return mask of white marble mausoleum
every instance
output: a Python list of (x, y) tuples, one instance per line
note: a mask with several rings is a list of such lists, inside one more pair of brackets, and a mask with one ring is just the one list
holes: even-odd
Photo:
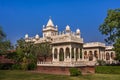
[(113, 46), (106, 46), (105, 43), (98, 42), (94, 42), (84, 43), (84, 41), (81, 35), (80, 29), (76, 29), (76, 32), (72, 32), (72, 31), (69, 25), (66, 26), (64, 31), (59, 32), (57, 24), (56, 27), (53, 23), (52, 19), (50, 18), (48, 21), (47, 25), (43, 25), (43, 31), (42, 29), (43, 35), (44, 36), (39, 36), (37, 33), (35, 36), (31, 37), (29, 37), (27, 33), (25, 36), (25, 41), (27, 42), (31, 41), (35, 43), (35, 44), (39, 43), (48, 42), (52, 45), (52, 62), (45, 62), (45, 64), (42, 63), (38, 61), (38, 65), (43, 65), (56, 66), (60, 65), (61, 66), (73, 66), (90, 65), (94, 65), (97, 61), (98, 60), (103, 60), (107, 62), (107, 63), (111, 63), (115, 62), (114, 57), (115, 59), (115, 52), (112, 50)]

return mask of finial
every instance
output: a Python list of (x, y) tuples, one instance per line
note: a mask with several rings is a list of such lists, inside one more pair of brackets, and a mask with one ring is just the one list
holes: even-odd
[(56, 29), (58, 27), (56, 24)]
[(26, 34), (25, 37), (25, 39), (29, 38), (28, 34)]
[(43, 28), (45, 28), (45, 25), (43, 25)]
[(56, 24), (56, 29), (58, 29), (58, 26)]
[(39, 35), (37, 33), (35, 37), (37, 39), (39, 39)]
[(66, 31), (69, 32), (70, 30), (70, 26), (68, 24), (66, 27)]
[(77, 29), (76, 32), (77, 35), (81, 34), (80, 33), (80, 29)]

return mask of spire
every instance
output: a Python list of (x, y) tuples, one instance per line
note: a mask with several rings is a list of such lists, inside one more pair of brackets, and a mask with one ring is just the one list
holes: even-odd
[(53, 22), (52, 21), (51, 17), (50, 17), (46, 26), (54, 26)]

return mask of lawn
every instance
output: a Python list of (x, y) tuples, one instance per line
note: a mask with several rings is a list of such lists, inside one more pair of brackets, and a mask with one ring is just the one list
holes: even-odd
[(118, 74), (95, 74), (83, 76), (73, 77), (69, 76), (57, 75), (44, 74), (36, 73), (25, 71), (18, 71), (12, 70), (14, 71), (10, 70), (12, 71), (8, 70), (0, 70), (0, 80), (120, 80), (120, 75)]

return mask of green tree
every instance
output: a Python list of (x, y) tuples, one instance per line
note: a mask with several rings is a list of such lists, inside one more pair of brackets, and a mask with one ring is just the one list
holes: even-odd
[(2, 27), (0, 25), (0, 42), (7, 37), (6, 36), (6, 35), (3, 31)]
[(113, 47), (114, 45), (114, 49), (113, 49), (116, 53), (116, 58), (114, 59), (119, 60), (120, 60), (120, 39), (117, 39), (116, 43), (114, 43)]
[(24, 62), (21, 63), (21, 67), (23, 70), (27, 70), (28, 62), (26, 56), (25, 58), (24, 56), (22, 61)]
[[(16, 50), (17, 51), (17, 56), (19, 57), (15, 59), (16, 63), (21, 64), (21, 66), (23, 70), (26, 70), (28, 67), (29, 64), (33, 64), (36, 65), (37, 62), (37, 58), (36, 57), (35, 47), (33, 42), (25, 42), (25, 40), (21, 38), (21, 39), (20, 39), (17, 41)], [(29, 68), (30, 70), (31, 68)], [(30, 66), (29, 67), (30, 67)], [(33, 67), (33, 66), (32, 67)], [(26, 67), (27, 67), (27, 68)], [(33, 68), (32, 68), (33, 69)]]
[(46, 43), (40, 43), (35, 45), (37, 46), (36, 51), (38, 58), (40, 57), (40, 56), (44, 58), (45, 62), (47, 58), (51, 56), (51, 48), (52, 50), (50, 43), (48, 42), (44, 42)]
[(25, 70), (26, 70), (26, 67), (27, 65), (28, 67), (27, 68), (30, 69), (31, 69), (35, 68), (37, 63), (37, 59), (40, 57), (43, 57), (45, 61), (46, 61), (46, 60), (50, 55), (51, 51), (51, 47), (50, 43), (47, 42), (43, 43), (36, 44), (33, 42), (27, 42), (23, 39), (19, 39), (17, 42), (17, 43), (16, 47), (17, 55), (19, 57), (15, 58), (15, 60), (17, 64), (21, 64), (22, 69)]
[(5, 41), (0, 42), (0, 54), (4, 54), (8, 52), (7, 51), (12, 49), (13, 48), (11, 42), (9, 40), (5, 40)]
[[(100, 25), (99, 30), (102, 34), (106, 36), (106, 37), (105, 41), (110, 44), (114, 44), (113, 47), (114, 45), (114, 49), (117, 55), (120, 55), (120, 51), (117, 49), (120, 49), (119, 45), (120, 47), (119, 39), (120, 41), (120, 9), (111, 9), (109, 10), (108, 11), (107, 16), (104, 21), (102, 25)], [(117, 56), (117, 59), (120, 60), (120, 56)]]
[(8, 52), (7, 51), (12, 49), (13, 47), (10, 41), (8, 40), (6, 40), (6, 35), (2, 29), (2, 27), (0, 27), (0, 54), (4, 54)]

